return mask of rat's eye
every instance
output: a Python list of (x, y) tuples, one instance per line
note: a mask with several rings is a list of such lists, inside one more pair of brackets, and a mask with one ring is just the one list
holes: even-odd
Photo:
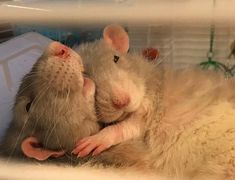
[(26, 106), (26, 111), (29, 112), (31, 105), (32, 102), (29, 102)]
[(114, 54), (114, 59), (113, 60), (116, 64), (118, 62), (119, 58), (119, 56), (115, 55)]

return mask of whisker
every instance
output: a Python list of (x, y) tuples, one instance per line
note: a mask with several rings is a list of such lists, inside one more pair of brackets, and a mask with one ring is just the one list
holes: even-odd
[[(46, 83), (44, 84), (40, 84), (42, 85), (37, 88), (42, 90), (39, 91), (39, 94), (38, 92), (36, 97), (35, 95), (33, 102), (32, 103), (32, 108), (33, 110), (36, 109), (40, 99), (44, 96), (42, 95), (46, 95), (45, 94), (49, 88), (49, 85), (48, 87)], [(44, 85), (46, 88), (43, 88)]]
[[(33, 104), (33, 108), (34, 106), (36, 110), (37, 106), (37, 102), (39, 101), (41, 95), (42, 98), (44, 94), (48, 91), (49, 87), (47, 85), (46, 88), (42, 87), (40, 88), (42, 89), (39, 93), (38, 95), (34, 100), (36, 99), (37, 100), (36, 103)], [(41, 118), (46, 110), (46, 108), (44, 108), (44, 112), (41, 113), (40, 116), (38, 116), (34, 124), (33, 130), (34, 129), (36, 129), (38, 123)]]
[(50, 133), (51, 135), (52, 131), (50, 131), (51, 127), (54, 127), (52, 126), (56, 125), (56, 121), (55, 117), (56, 111), (57, 106), (55, 105), (58, 103), (56, 103), (58, 96), (58, 91), (56, 91), (56, 95), (53, 101), (55, 102), (52, 102), (52, 117), (50, 118), (51, 122), (49, 129), (48, 127), (48, 131), (47, 131), (45, 136), (46, 138), (45, 143), (46, 141), (45, 145), (47, 145), (48, 140), (49, 136)]
[(22, 89), (20, 89), (20, 91), (16, 94), (20, 95), (27, 89), (32, 86), (36, 84), (37, 83), (33, 82), (31, 83)]
[(11, 158), (14, 153), (18, 143), (19, 142), (24, 129), (25, 129), (27, 122), (28, 124), (28, 118), (27, 121), (25, 121), (23, 125), (21, 131), (20, 129), (19, 135), (18, 135), (12, 150), (11, 150), (8, 158), (7, 159), (7, 164), (9, 162)]
[(59, 122), (60, 121), (54, 122), (54, 120), (52, 124), (51, 122), (51, 127), (53, 128), (48, 128), (48, 132), (47, 130), (48, 133), (46, 133), (47, 135), (46, 136), (45, 145), (47, 148), (47, 144), (49, 140), (49, 139), (53, 132)]

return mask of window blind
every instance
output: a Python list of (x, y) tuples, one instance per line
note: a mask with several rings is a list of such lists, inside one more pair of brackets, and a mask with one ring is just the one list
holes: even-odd
[[(207, 54), (209, 50), (210, 36), (210, 23), (208, 24), (185, 24), (163, 25), (134, 26), (129, 26), (128, 30), (130, 37), (130, 41), (131, 47), (133, 51), (139, 51), (146, 47), (151, 47), (158, 48), (160, 52), (160, 57), (170, 62), (180, 64), (197, 64), (203, 61), (207, 60)], [(227, 58), (230, 52), (230, 46), (234, 39), (235, 41), (235, 26), (228, 24), (215, 24), (214, 48), (213, 59), (224, 63), (228, 63), (235, 64), (235, 60), (233, 57), (229, 60)]]

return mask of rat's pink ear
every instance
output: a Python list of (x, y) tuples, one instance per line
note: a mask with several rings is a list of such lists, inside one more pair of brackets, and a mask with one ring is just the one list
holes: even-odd
[(129, 38), (127, 33), (124, 29), (124, 28), (118, 25), (112, 24), (114, 25), (110, 25), (106, 26), (103, 32), (103, 36), (105, 43), (106, 43), (113, 49), (117, 51), (122, 54), (127, 53), (127, 52), (129, 48)]
[(49, 158), (50, 157), (59, 157), (64, 155), (66, 153), (63, 151), (55, 151), (44, 149), (42, 147), (38, 141), (35, 137), (28, 137), (22, 142), (21, 147), (21, 148), (23, 152), (27, 157), (36, 159), (40, 161), (43, 161)]

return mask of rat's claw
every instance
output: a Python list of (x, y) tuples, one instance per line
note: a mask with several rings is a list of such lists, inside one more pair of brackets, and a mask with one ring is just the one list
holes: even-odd
[(107, 149), (111, 146), (113, 145), (112, 142), (109, 141), (110, 137), (107, 137), (96, 134), (96, 135), (91, 136), (84, 138), (77, 143), (76, 147), (72, 152), (72, 154), (74, 154), (78, 156), (78, 157), (82, 157), (86, 156), (92, 152), (94, 149), (94, 152), (92, 154), (93, 156), (98, 154)]
[(74, 154), (78, 156), (79, 157), (83, 157), (88, 155), (93, 150), (98, 146), (94, 138), (93, 137), (92, 135), (91, 137), (87, 137), (81, 140), (77, 143), (76, 147), (72, 152), (72, 154)]
[(79, 158), (80, 157), (84, 157), (91, 153), (93, 149), (94, 150), (97, 146), (96, 144), (90, 144), (87, 146), (78, 153)]
[(90, 141), (83, 141), (82, 143), (78, 143), (76, 146), (76, 147), (72, 152), (73, 154), (77, 154), (83, 149), (90, 144)]

